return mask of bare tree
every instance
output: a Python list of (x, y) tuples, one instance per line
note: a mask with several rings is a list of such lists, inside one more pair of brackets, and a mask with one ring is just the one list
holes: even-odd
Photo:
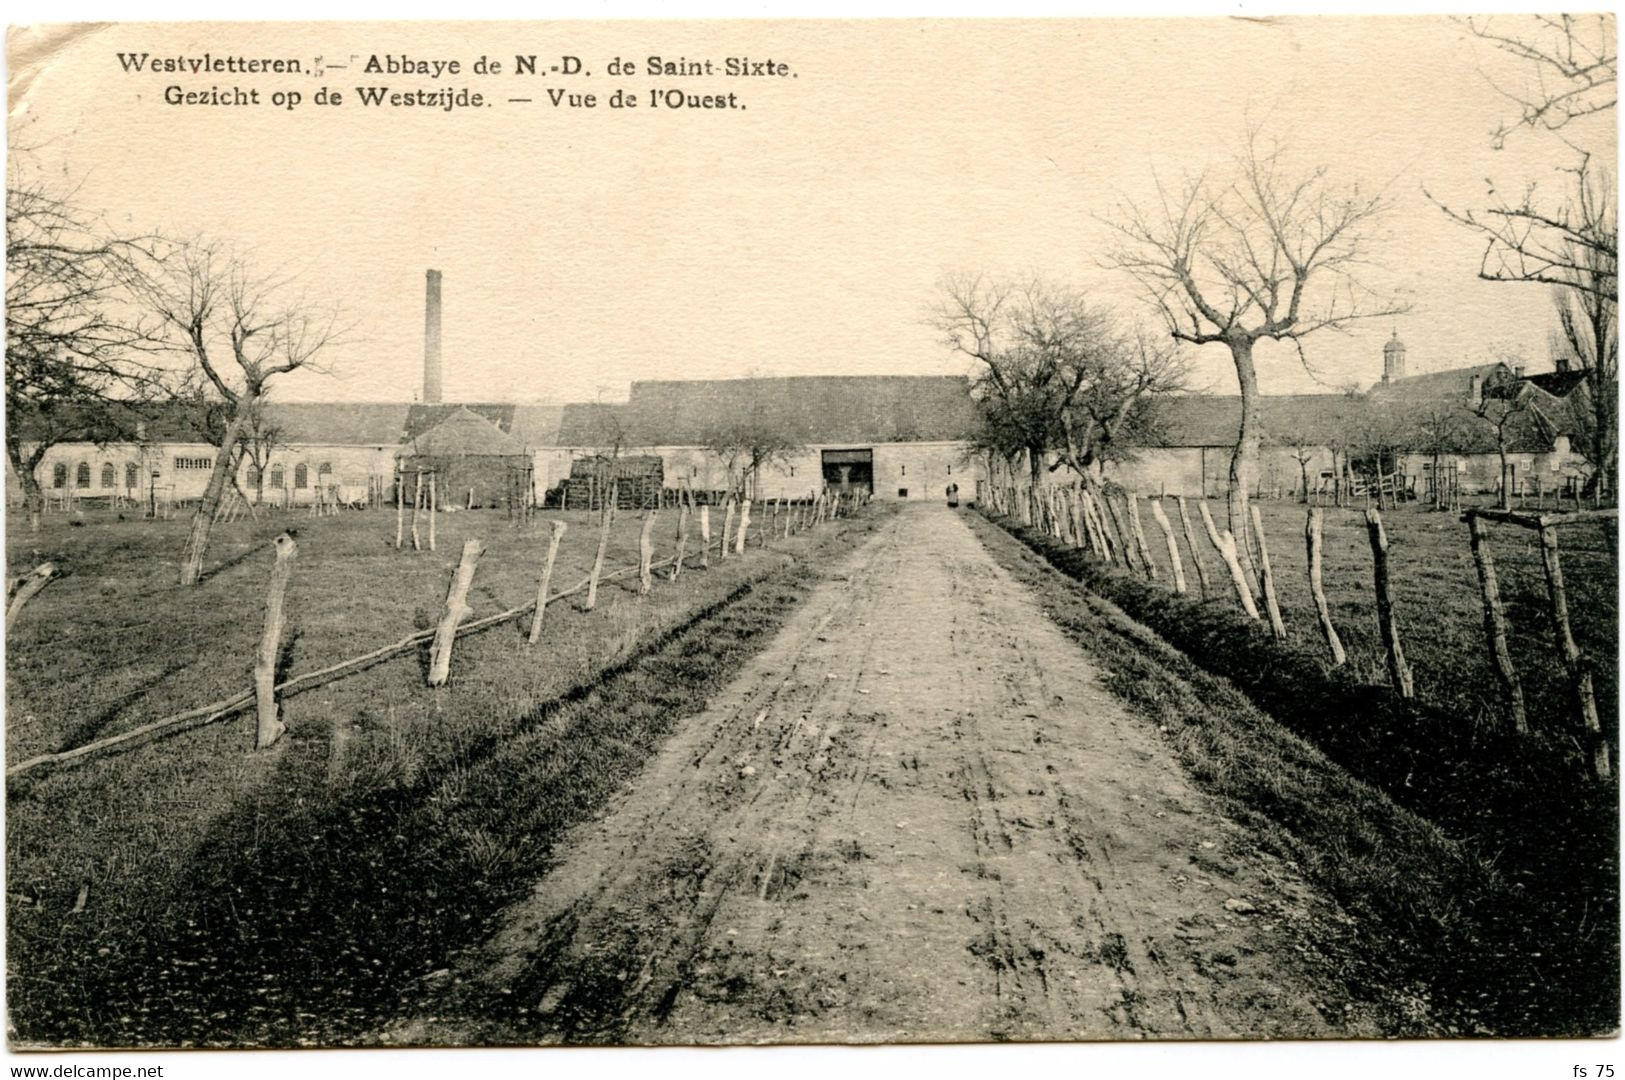
[(1617, 44), (1613, 16), (1599, 14), (1468, 17), (1458, 21), (1474, 36), (1524, 63), (1527, 81), (1513, 87), (1491, 80), (1494, 86), (1518, 110), (1514, 120), (1500, 122), (1491, 136), (1497, 150), (1520, 128), (1558, 132), (1580, 118), (1612, 110), (1617, 103)]
[(297, 296), (291, 279), (257, 275), (244, 260), (224, 247), (205, 241), (176, 244), (158, 260), (156, 271), (145, 278), (145, 300), (162, 321), (173, 344), (201, 374), (222, 412), (224, 424), (205, 494), (192, 517), (180, 573), (181, 585), (195, 585), (200, 579), (213, 521), (228, 483), (233, 481), (244, 432), (275, 378), (297, 369), (313, 368), (319, 355), (341, 338), (336, 311)]
[(1432, 503), (1435, 510), (1444, 509), (1447, 497), (1446, 486), (1442, 478), (1442, 468), (1445, 457), (1470, 451), (1474, 442), (1473, 433), (1469, 430), (1470, 418), (1454, 407), (1434, 406), (1423, 410), (1414, 420), (1413, 429), (1406, 440), (1411, 448), (1428, 455), (1432, 480)]
[(1450, 219), (1479, 234), (1484, 244), (1478, 276), (1489, 281), (1546, 284), (1590, 294), (1606, 301), (1617, 302), (1617, 203), (1611, 172), (1593, 165), (1590, 154), (1580, 154), (1577, 164), (1559, 169), (1570, 177), (1568, 191), (1556, 205), (1541, 202), (1542, 193), (1534, 182), (1510, 199), (1489, 181), (1489, 207), (1459, 211), (1433, 200)]
[(762, 469), (774, 465), (787, 466), (803, 446), (771, 424), (746, 418), (721, 423), (706, 436), (707, 449), (722, 461), (727, 472), (730, 491), (740, 500), (753, 494)]
[(164, 374), (152, 355), (151, 328), (131, 311), (127, 289), (139, 251), (135, 241), (110, 236), (89, 213), (45, 182), (25, 178), (14, 162), (6, 193), (6, 451), (12, 468), (23, 487), (30, 524), (37, 530), (44, 501), (36, 470), (52, 446), (69, 441), (109, 442), (130, 438), (144, 414), (140, 407), (157, 395)]
[(1111, 224), (1120, 240), (1107, 263), (1133, 275), (1147, 291), (1176, 340), (1198, 345), (1221, 344), (1229, 349), (1242, 398), (1242, 414), (1229, 472), (1229, 528), (1239, 539), (1247, 534), (1247, 498), (1256, 474), (1260, 439), (1258, 382), (1253, 353), (1258, 340), (1292, 341), (1304, 363), (1303, 339), (1316, 332), (1346, 330), (1361, 320), (1391, 316), (1407, 309), (1403, 303), (1375, 292), (1363, 280), (1371, 233), (1387, 206), (1383, 196), (1333, 185), (1324, 166), (1301, 173), (1290, 169), (1280, 148), (1261, 153), (1257, 131), (1251, 132), (1229, 178), (1193, 176), (1173, 195), (1158, 185), (1158, 203), (1145, 209), (1127, 200)]
[(253, 495), (250, 505), (256, 514), (258, 507), (262, 504), (267, 472), (274, 452), (285, 444), (285, 433), (280, 425), (270, 418), (263, 401), (257, 403), (245, 413), (240, 442), (243, 456), (247, 459), (252, 469)]
[(1486, 426), (1479, 430), (1490, 432), (1499, 460), (1499, 505), (1502, 510), (1511, 510), (1511, 495), (1509, 447), (1519, 417), (1528, 411), (1530, 403), (1528, 385), (1519, 380), (1508, 384), (1486, 386), (1479, 400), (1468, 406), (1469, 412)]
[(1281, 440), (1284, 446), (1289, 447), (1292, 459), (1300, 466), (1300, 502), (1307, 504), (1310, 500), (1310, 486), (1309, 467), (1326, 444), (1321, 432), (1296, 427), (1284, 433)]
[(1510, 197), (1489, 182), (1489, 206), (1459, 211), (1438, 203), (1449, 217), (1478, 234), (1485, 245), (1478, 276), (1488, 280), (1552, 285), (1559, 324), (1567, 349), (1560, 370), (1570, 359), (1586, 370), (1585, 394), (1571, 399), (1582, 450), (1592, 467), (1591, 483), (1617, 490), (1617, 299), (1617, 191), (1613, 174), (1572, 140), (1571, 125), (1584, 118), (1612, 112), (1617, 106), (1617, 44), (1612, 14), (1480, 18), (1460, 20), (1470, 34), (1520, 61), (1526, 79), (1518, 86), (1495, 85), (1517, 108), (1516, 119), (1501, 122), (1491, 135), (1497, 149), (1516, 131), (1554, 132), (1576, 155), (1575, 163), (1558, 169), (1568, 178), (1557, 199), (1531, 181)]
[(1553, 299), (1566, 354), (1585, 374), (1584, 393), (1569, 395), (1571, 415), (1580, 437), (1580, 448), (1592, 467), (1592, 481), (1608, 492), (1618, 491), (1618, 351), (1617, 269), (1614, 248), (1617, 231), (1617, 203), (1612, 179), (1604, 172), (1591, 177), (1582, 172), (1576, 179), (1580, 189), (1575, 208), (1583, 231), (1599, 241), (1591, 244), (1573, 242), (1568, 246), (1571, 266), (1556, 274), (1566, 282), (1552, 286)]
[(1153, 397), (1181, 388), (1185, 371), (1176, 350), (1137, 330), (1124, 332), (1110, 309), (1089, 303), (1080, 292), (1035, 279), (1012, 285), (978, 276), (945, 278), (932, 320), (949, 347), (979, 362), (971, 385), (981, 422), (973, 447), (1012, 464), (1024, 459), (1032, 482), (1039, 483), (1051, 454), (1074, 470), (1087, 483), (1102, 463), (1128, 454), (1130, 445), (1154, 423)]

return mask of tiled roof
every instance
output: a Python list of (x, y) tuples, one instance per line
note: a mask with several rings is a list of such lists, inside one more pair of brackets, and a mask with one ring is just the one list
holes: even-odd
[(438, 422), (414, 438), (406, 452), (427, 457), (438, 457), (458, 455), (481, 456), (525, 456), (528, 448), (522, 441), (502, 430), (488, 418), (465, 406), (459, 406), (447, 413), (437, 409), (432, 415), (439, 417)]
[(794, 442), (811, 445), (870, 444), (878, 442), (955, 441), (968, 438), (977, 424), (966, 378), (955, 376), (835, 376), (693, 381), (660, 380), (634, 382), (626, 404), (565, 405), (557, 443), (564, 446), (595, 447), (606, 442), (605, 430), (619, 430), (624, 446), (706, 445), (730, 425), (746, 421), (779, 432)]
[[(1390, 393), (1376, 394), (1265, 395), (1259, 401), (1261, 441), (1266, 445), (1324, 445), (1340, 436), (1356, 444), (1362, 435), (1381, 429), (1405, 444), (1419, 445), (1431, 415), (1457, 416), (1462, 441), (1457, 452), (1486, 452), (1494, 450), (1493, 428), (1467, 410), (1465, 390), (1453, 397)], [(1199, 447), (1227, 448), (1235, 445), (1242, 405), (1238, 395), (1185, 395), (1160, 398), (1156, 404), (1155, 445), (1162, 447)], [(1538, 395), (1508, 424), (1509, 448), (1516, 452), (1544, 452), (1551, 448), (1553, 435), (1568, 429), (1568, 415), (1562, 404)]]

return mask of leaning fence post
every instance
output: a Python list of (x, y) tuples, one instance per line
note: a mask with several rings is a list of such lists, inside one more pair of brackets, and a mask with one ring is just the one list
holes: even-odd
[(1305, 532), (1309, 583), (1320, 626), (1333, 660), (1333, 667), (1342, 666), (1346, 661), (1346, 653), (1331, 617), (1322, 582), (1322, 510), (1318, 507), (1309, 508)]
[(1193, 565), (1197, 577), (1200, 595), (1203, 600), (1207, 599), (1208, 589), (1204, 567), (1195, 541), (1192, 527), (1183, 496), (1176, 496), (1176, 504), (1181, 518), (1182, 528), (1187, 546), (1191, 552)]
[(1481, 591), (1486, 639), (1504, 701), (1511, 716), (1514, 730), (1520, 734), (1528, 731), (1523, 691), (1510, 655), (1507, 634), (1507, 624), (1500, 595), (1497, 574), (1489, 542), (1487, 525), (1474, 511), (1469, 511), (1467, 517), (1470, 533), (1470, 543)]
[(746, 548), (746, 543), (751, 516), (752, 500), (744, 497), (741, 502), (741, 508), (738, 532), (735, 541), (735, 554), (744, 555)]
[(1601, 728), (1593, 691), (1592, 676), (1572, 634), (1555, 524), (1542, 524), (1540, 530), (1541, 550), (1547, 581), (1557, 647), (1571, 684), (1582, 723), (1592, 743), (1594, 776), (1606, 779), (1611, 773), (1607, 744), (1601, 737)]
[(646, 510), (639, 540), (640, 559), (639, 566), (639, 595), (648, 595), (652, 589), (652, 532), (659, 510)]
[(535, 645), (539, 640), (543, 625), (548, 591), (562, 537), (567, 532), (567, 522), (555, 519), (552, 523), (551, 537), (544, 567), (538, 586), (537, 597), (528, 640), (528, 644)]
[(1085, 491), (1083, 495), (1085, 512), (1088, 524), (1096, 536), (1104, 559), (1109, 564), (1115, 562), (1114, 550), (1106, 529), (1097, 500), (1092, 492)]
[(274, 744), (286, 729), (279, 718), (275, 690), (277, 660), (283, 634), (285, 593), (292, 571), (292, 563), (297, 553), (297, 544), (292, 535), (284, 532), (275, 539), (275, 558), (267, 595), (265, 620), (261, 639), (255, 660), (254, 673), (257, 713), (256, 749), (265, 749)]
[(1134, 492), (1127, 492), (1126, 498), (1130, 523), (1138, 557), (1142, 563), (1143, 570), (1148, 579), (1155, 581), (1158, 577), (1158, 572), (1151, 558), (1149, 546), (1146, 541), (1139, 512), (1138, 497)]
[(1237, 546), (1234, 536), (1227, 530), (1222, 531), (1217, 530), (1205, 500), (1198, 500), (1199, 513), (1210, 541), (1218, 551), (1224, 564), (1229, 572), (1243, 609), (1250, 618), (1258, 621), (1261, 617), (1237, 555)]
[(1380, 511), (1367, 507), (1365, 514), (1373, 557), (1373, 564), (1379, 624), (1388, 659), (1388, 666), (1393, 686), (1402, 698), (1409, 699), (1414, 697), (1414, 686), (1412, 674), (1403, 654), (1398, 625), (1392, 601), (1388, 554), (1388, 543)]
[(1164, 510), (1160, 499), (1148, 499), (1153, 518), (1164, 535), (1170, 561), (1176, 594), (1184, 595), (1187, 590), (1182, 561), (1173, 528)]
[(601, 575), (611, 529), (614, 513), (618, 505), (618, 478), (612, 478), (607, 496), (600, 497), (600, 534), (593, 567), (590, 576), (587, 596), (583, 606), (585, 610), (592, 610), (596, 604), (598, 583)]
[(450, 661), (457, 627), (470, 612), (467, 597), (483, 547), (477, 539), (470, 539), (465, 542), (460, 562), (447, 597), (446, 606), (438, 625), (432, 648), (428, 685), (437, 686), (445, 683), (449, 675)]
[(1277, 601), (1272, 570), (1261, 515), (1256, 503), (1249, 503), (1249, 509), (1259, 555), (1258, 568), (1259, 581), (1273, 635), (1278, 640), (1285, 640), (1287, 635)]
[(46, 587), (56, 574), (56, 568), (53, 562), (48, 561), (41, 564), (32, 572), (17, 582), (11, 596), (6, 615), (6, 628), (8, 633), (30, 599)]
[(1103, 488), (1099, 500), (1106, 510), (1110, 520), (1113, 538), (1117, 545), (1124, 566), (1131, 570), (1135, 569), (1129, 546), (1128, 530), (1124, 528), (1109, 492)]

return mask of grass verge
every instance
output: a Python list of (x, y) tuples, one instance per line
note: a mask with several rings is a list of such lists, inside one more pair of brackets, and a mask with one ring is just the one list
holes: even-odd
[(564, 612), (554, 631), (592, 659), (582, 666), (566, 662), (573, 652), (527, 653), (500, 628), (467, 641), (449, 691), (426, 692), (411, 657), (384, 665), (343, 685), (334, 698), (299, 699), (289, 736), (269, 753), (244, 754), (240, 732), (209, 731), (9, 787), (11, 887), (31, 890), (9, 904), (8, 990), (13, 1039), (20, 1045), (337, 1045), (359, 1042), (414, 1004), (453, 952), (483, 939), (495, 914), (545, 872), (561, 831), (598, 811), (682, 718), (696, 712), (786, 618), (831, 562), (879, 524), (879, 509), (666, 585), (642, 603), (626, 596), (595, 613)]
[(1608, 791), (1556, 780), (1562, 758), (1464, 736), (1448, 717), (1421, 707), (1401, 708), (1379, 689), (1329, 677), (1307, 646), (1275, 643), (1266, 632), (1220, 603), (1191, 601), (1094, 561), (1036, 531), (972, 518), (973, 527), (998, 561), (1040, 594), (1056, 622), (1101, 662), (1109, 685), (1158, 723), (1199, 785), (1225, 800), (1230, 812), (1295, 862), (1361, 923), (1366, 955), (1350, 958), (1346, 981), (1357, 994), (1388, 1004), (1387, 1027), (1395, 1034), (1578, 1035), (1612, 1031), (1617, 1025), (1617, 823)]

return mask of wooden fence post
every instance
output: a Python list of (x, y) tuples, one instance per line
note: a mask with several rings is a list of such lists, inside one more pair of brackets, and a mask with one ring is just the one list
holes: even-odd
[(1081, 489), (1074, 489), (1068, 496), (1069, 512), (1071, 516), (1073, 532), (1078, 538), (1078, 545), (1092, 554), (1098, 554), (1095, 538), (1087, 523), (1086, 513)]
[(1607, 778), (1611, 773), (1607, 744), (1603, 739), (1594, 694), (1591, 674), (1573, 636), (1569, 617), (1556, 528), (1554, 524), (1543, 524), (1540, 529), (1540, 541), (1559, 656), (1567, 672), (1581, 721), (1591, 742), (1593, 774), (1598, 778)]
[(1108, 491), (1102, 487), (1099, 500), (1108, 514), (1112, 530), (1112, 537), (1118, 547), (1124, 566), (1131, 570), (1135, 569), (1129, 548), (1128, 531), (1124, 528)]
[(1229, 572), (1243, 609), (1250, 618), (1258, 621), (1261, 616), (1238, 558), (1236, 541), (1228, 530), (1221, 531), (1217, 529), (1204, 499), (1198, 501), (1199, 513), (1211, 543), (1218, 551), (1224, 564)]
[(562, 520), (553, 520), (550, 541), (543, 572), (539, 581), (535, 608), (527, 643), (534, 645), (538, 643), (543, 625), (549, 587), (561, 541), (567, 530), (567, 523)]
[(415, 552), (421, 550), (421, 544), (419, 528), (420, 509), (424, 494), (422, 469), (416, 471), (416, 480), (414, 492), (414, 503), (411, 524), (412, 547)]
[(1149, 504), (1153, 518), (1164, 534), (1169, 557), (1176, 595), (1184, 595), (1187, 589), (1181, 557), (1172, 525), (1166, 514), (1160, 499), (1149, 499)]
[(1176, 496), (1176, 504), (1181, 518), (1182, 528), (1188, 549), (1190, 550), (1199, 588), (1200, 595), (1203, 600), (1207, 599), (1208, 589), (1204, 567), (1195, 541), (1192, 527), (1183, 496)]
[(29, 574), (14, 583), (6, 614), (6, 630), (9, 632), (26, 604), (52, 581), (56, 573), (56, 568), (53, 562), (48, 561), (41, 564)]
[(1393, 686), (1403, 699), (1414, 698), (1414, 686), (1412, 674), (1404, 657), (1397, 620), (1392, 601), (1390, 575), (1388, 561), (1388, 543), (1380, 511), (1367, 507), (1365, 514), (1373, 557), (1373, 564), (1379, 624), (1388, 659), (1388, 666)]
[(1318, 507), (1309, 508), (1306, 524), (1305, 534), (1309, 583), (1320, 627), (1332, 657), (1334, 667), (1342, 666), (1346, 661), (1346, 653), (1331, 617), (1322, 582), (1322, 510)]
[(639, 572), (639, 595), (648, 595), (652, 590), (652, 572), (651, 568), (653, 547), (652, 532), (659, 511), (653, 509), (645, 511), (639, 544), (640, 553)]
[(735, 514), (735, 502), (731, 495), (725, 500), (723, 529), (719, 551), (719, 560), (725, 560), (728, 556), (728, 551), (733, 541), (733, 526)]
[(709, 503), (699, 506), (699, 517), (702, 543), (701, 556), (701, 568), (709, 568), (709, 547), (711, 539), (711, 529), (709, 511)]
[(593, 567), (590, 575), (587, 595), (583, 606), (583, 610), (591, 610), (596, 606), (597, 589), (602, 570), (610, 534), (611, 525), (618, 498), (618, 481), (612, 480), (608, 497), (600, 499), (600, 534)]
[(677, 495), (679, 514), (677, 532), (677, 543), (675, 559), (669, 574), (669, 580), (676, 581), (680, 576), (686, 554), (688, 536), (690, 508), (687, 500), (683, 498), (683, 492)]
[(1095, 534), (1102, 551), (1103, 557), (1108, 564), (1114, 563), (1116, 559), (1113, 546), (1108, 535), (1098, 502), (1093, 491), (1084, 491), (1085, 512), (1089, 526)]
[(1142, 568), (1147, 578), (1153, 581), (1158, 580), (1158, 572), (1151, 557), (1149, 546), (1146, 541), (1139, 512), (1138, 496), (1130, 491), (1126, 496), (1129, 518), (1136, 549), (1136, 553), (1142, 564)]
[(404, 513), (404, 475), (398, 463), (395, 472), (396, 529), (395, 546), (397, 550), (401, 549), (403, 541)]
[(471, 612), (466, 600), (483, 548), (478, 540), (470, 539), (465, 542), (460, 562), (448, 594), (445, 609), (440, 620), (432, 646), (428, 686), (438, 686), (447, 681), (457, 626)]
[(437, 475), (432, 470), (429, 475), (428, 518), (429, 550), (432, 552), (436, 551), (436, 526), (438, 514), (438, 498)]
[(256, 749), (267, 749), (278, 740), (285, 730), (285, 725), (279, 720), (275, 689), (276, 666), (282, 638), (285, 618), (284, 606), (286, 589), (291, 576), (293, 561), (297, 554), (297, 543), (289, 533), (283, 533), (275, 539), (275, 558), (268, 590), (264, 625), (254, 667), (254, 676), (257, 711)]
[(1287, 636), (1278, 605), (1275, 589), (1273, 573), (1269, 557), (1266, 537), (1260, 512), (1256, 504), (1250, 502), (1249, 509), (1259, 557), (1258, 564), (1258, 575), (1272, 632), (1276, 640), (1285, 640)]
[(1521, 734), (1528, 730), (1523, 691), (1511, 658), (1507, 637), (1507, 624), (1499, 590), (1498, 578), (1489, 542), (1487, 523), (1470, 510), (1467, 515), (1470, 533), (1470, 542), (1480, 587), (1487, 644), (1500, 686), (1503, 700), (1511, 716), (1514, 730)]
[(738, 532), (735, 542), (735, 555), (741, 555), (745, 553), (752, 508), (752, 499), (744, 498), (741, 502), (740, 518)]

